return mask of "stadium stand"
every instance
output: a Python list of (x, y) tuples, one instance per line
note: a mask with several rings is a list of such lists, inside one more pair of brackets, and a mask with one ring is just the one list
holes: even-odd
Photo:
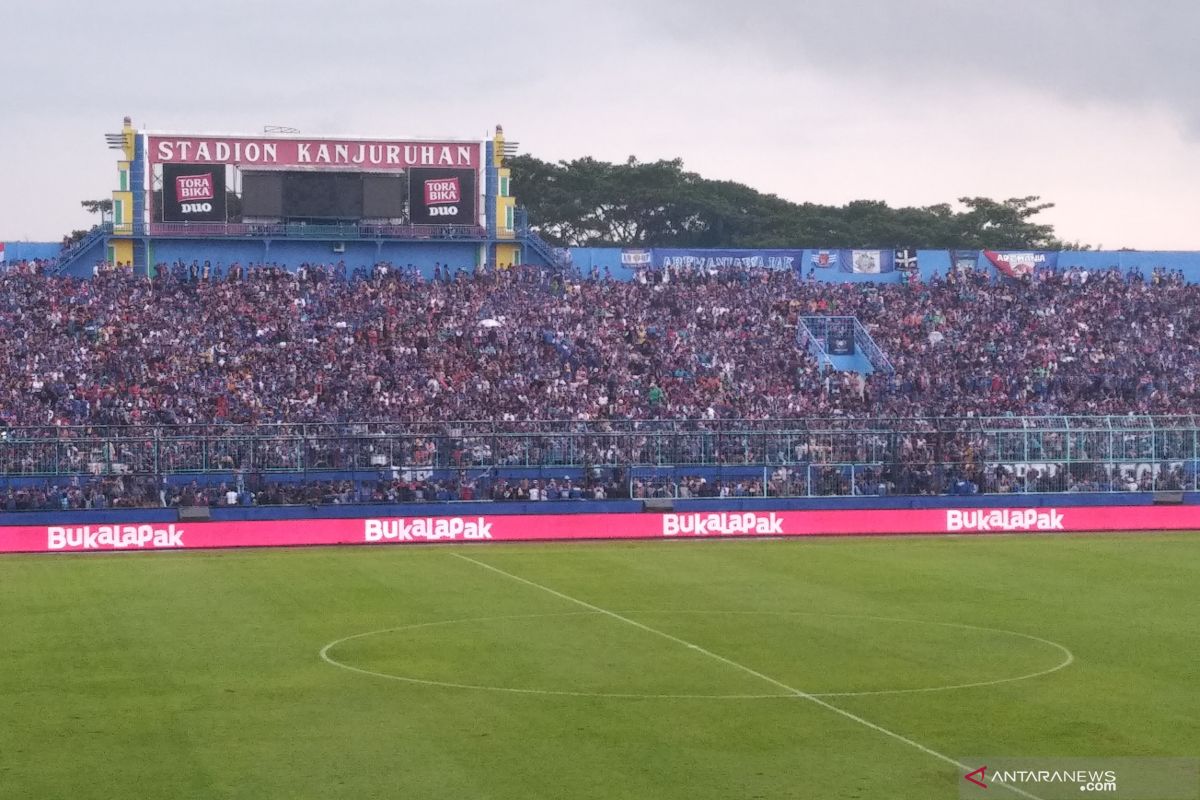
[[(0, 451), (5, 475), (73, 474), (76, 478), (8, 488), (3, 508), (377, 501), (536, 497), (915, 494), (1181, 487), (1194, 477), (1181, 461), (1146, 477), (1112, 472), (1117, 454), (1074, 440), (1074, 460), (1105, 460), (1103, 467), (1041, 472), (998, 467), (998, 440), (969, 433), (971, 419), (1081, 415), (1182, 415), (1195, 408), (1200, 351), (1200, 288), (1163, 269), (1151, 274), (1039, 270), (1023, 283), (971, 271), (923, 283), (815, 283), (773, 270), (672, 271), (659, 281), (614, 281), (597, 273), (567, 275), (541, 267), (438, 271), (430, 282), (413, 269), (387, 264), (351, 269), (341, 264), (215, 266), (198, 262), (158, 266), (152, 280), (106, 266), (91, 281), (57, 276), (33, 267), (0, 273), (0, 423), (7, 443)], [(342, 427), (308, 446), (304, 469), (416, 468), (422, 475), (342, 476), (221, 487), (230, 470), (287, 470), (289, 444), (258, 440), (256, 454), (206, 452), (201, 467), (190, 461), (178, 431), (205, 425), (230, 433), (272, 425), (345, 426), (367, 420), (404, 434), (403, 453), (368, 460)], [(835, 314), (857, 318), (890, 359), (895, 372), (865, 375), (822, 369), (795, 341), (801, 316)], [(843, 444), (835, 437), (726, 439), (676, 434), (666, 454), (650, 431), (682, 426), (691, 431), (771, 430), (770, 421), (821, 418), (881, 431)], [(562, 474), (508, 482), (495, 467), (675, 465), (681, 471), (666, 478), (628, 473), (619, 482), (578, 471), (564, 488)], [(529, 450), (533, 420), (578, 433), (571, 454)], [(1046, 435), (1020, 461), (1070, 459), (1069, 437)], [(712, 481), (687, 464), (756, 465), (763, 471)], [(201, 471), (226, 474), (194, 486), (163, 475)], [(133, 451), (154, 436), (155, 463)], [(104, 439), (102, 455), (70, 442)]]

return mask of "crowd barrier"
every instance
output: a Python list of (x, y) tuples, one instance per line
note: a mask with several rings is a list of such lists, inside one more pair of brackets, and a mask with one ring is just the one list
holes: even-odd
[(1187, 530), (1200, 529), (1200, 505), (1142, 506), (1136, 510), (1114, 506), (997, 508), (877, 509), (676, 512), (666, 513), (494, 514), (489, 511), (471, 515), (150, 523), (136, 524), (24, 525), (0, 527), (0, 553), (173, 550), (188, 549), (451, 542), (670, 539), (916, 534), (969, 534)]

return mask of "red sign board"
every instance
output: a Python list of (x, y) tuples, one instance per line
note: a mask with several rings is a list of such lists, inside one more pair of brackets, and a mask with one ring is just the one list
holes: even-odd
[(272, 137), (181, 136), (150, 133), (147, 140), (150, 164), (230, 164), (263, 168), (326, 168), (349, 170), (402, 170), (414, 167), (480, 168), (481, 160), (480, 143), (452, 142), (339, 139), (311, 139)]
[(456, 177), (443, 179), (427, 180), (424, 187), (425, 201), (426, 205), (451, 204), (460, 202), (461, 198), (460, 182)]
[(180, 202), (211, 200), (215, 197), (214, 181), (211, 173), (180, 176), (176, 177), (176, 199)]

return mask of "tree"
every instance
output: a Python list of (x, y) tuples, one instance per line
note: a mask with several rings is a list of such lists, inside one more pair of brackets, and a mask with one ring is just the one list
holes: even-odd
[(87, 200), (81, 201), (81, 205), (89, 214), (100, 214), (102, 221), (110, 215), (113, 209), (113, 203), (112, 199), (100, 199), (98, 200)]
[(807, 246), (862, 247), (924, 246), (933, 248), (1010, 249), (1053, 249), (1061, 246), (1051, 225), (1038, 223), (1036, 216), (1054, 205), (1033, 196), (998, 201), (980, 197), (959, 198), (959, 210), (947, 203), (923, 207), (893, 208), (881, 201), (861, 200), (838, 206), (791, 202), (733, 181), (715, 181), (685, 170), (680, 159), (641, 162), (632, 157), (619, 165), (588, 158), (549, 163), (527, 155), (510, 159), (516, 192), (528, 210), (531, 225), (550, 241), (561, 246), (728, 247), (762, 248)]
[(958, 231), (964, 247), (987, 249), (1027, 248), (1032, 249), (1058, 249), (1061, 243), (1055, 238), (1053, 226), (1040, 224), (1031, 221), (1039, 212), (1052, 208), (1054, 203), (1040, 203), (1038, 195), (1019, 198), (1013, 198), (1000, 202), (980, 197), (964, 197), (959, 200), (968, 210), (958, 216), (959, 224)]

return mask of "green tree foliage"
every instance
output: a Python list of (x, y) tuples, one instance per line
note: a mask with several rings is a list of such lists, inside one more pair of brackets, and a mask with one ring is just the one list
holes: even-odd
[(619, 165), (587, 158), (551, 163), (524, 154), (510, 160), (516, 193), (529, 213), (530, 223), (543, 237), (560, 246), (734, 247), (757, 248), (809, 246), (834, 247), (875, 247), (918, 246), (936, 248), (1012, 249), (1058, 249), (1061, 245), (1052, 226), (1035, 221), (1039, 213), (1054, 206), (1033, 195), (999, 201), (981, 197), (960, 197), (957, 205), (893, 208), (880, 201), (861, 200), (838, 206), (791, 202), (735, 182), (710, 180), (684, 169), (681, 159), (640, 162), (632, 157)]
[(65, 236), (63, 242), (63, 247), (69, 247), (80, 241), (87, 236), (90, 231), (81, 229), (75, 229)]
[(100, 214), (103, 218), (111, 213), (113, 209), (113, 201), (110, 199), (90, 200), (81, 201), (81, 205), (88, 213), (95, 214)]

